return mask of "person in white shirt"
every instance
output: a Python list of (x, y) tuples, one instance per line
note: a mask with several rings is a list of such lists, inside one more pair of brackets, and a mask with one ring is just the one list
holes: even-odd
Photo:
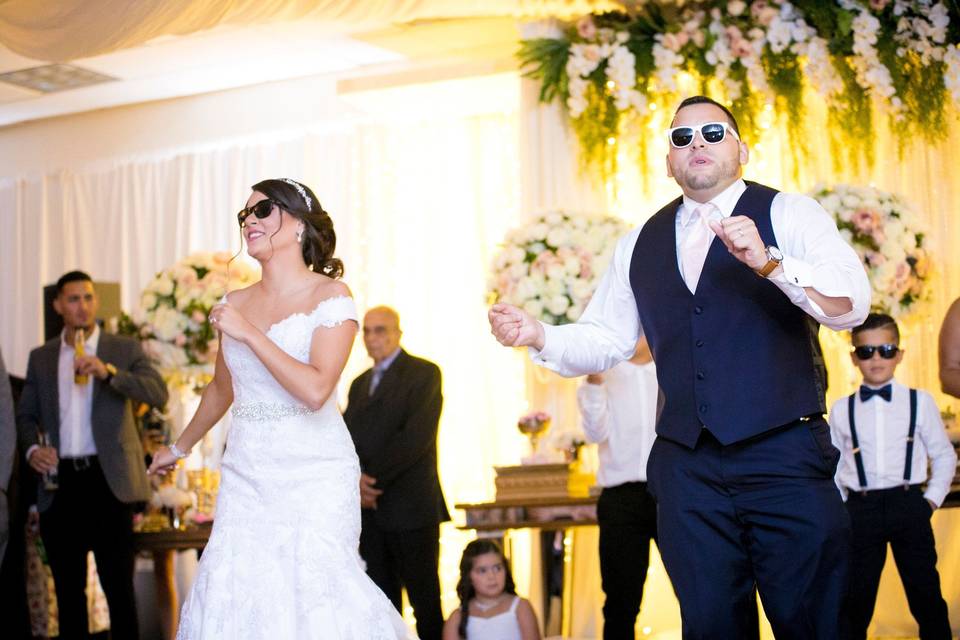
[(531, 347), (533, 360), (567, 377), (603, 371), (631, 356), (642, 329), (654, 356), (662, 398), (655, 441), (648, 465), (648, 486), (658, 502), (658, 546), (680, 603), (685, 638), (743, 638), (754, 627), (757, 589), (777, 638), (837, 638), (846, 572), (849, 520), (833, 480), (839, 454), (832, 444), (825, 414), (825, 375), (816, 324), (844, 330), (860, 324), (870, 308), (870, 291), (863, 265), (817, 201), (741, 180), (750, 150), (740, 139), (736, 120), (728, 108), (702, 95), (681, 102), (667, 135), (670, 145), (665, 165), (684, 193), (619, 242), (608, 270), (578, 323), (547, 327), (522, 310), (506, 304), (493, 305), (488, 315), (493, 334), (503, 345)]
[(603, 636), (605, 640), (615, 640), (635, 637), (635, 624), (640, 608), (649, 561), (650, 540), (656, 541), (656, 503), (647, 490), (646, 467), (650, 451), (656, 437), (655, 428), (658, 389), (653, 358), (645, 338), (640, 338), (634, 356), (601, 374), (589, 374), (576, 393), (586, 440), (598, 444), (599, 467), (596, 481), (602, 488), (597, 504), (600, 567), (603, 591), (605, 595)]
[(885, 314), (870, 314), (862, 325), (852, 330), (852, 360), (862, 373), (863, 383), (857, 392), (834, 403), (829, 416), (832, 436), (843, 454), (835, 478), (848, 507), (852, 525), (851, 576), (845, 607), (852, 639), (864, 639), (873, 613), (878, 587), (889, 543), (922, 639), (952, 638), (947, 607), (941, 592), (935, 545), (929, 516), (944, 502), (956, 470), (957, 456), (947, 436), (934, 398), (925, 391), (911, 389), (894, 380), (894, 372), (905, 354), (899, 347), (899, 330), (893, 318)]

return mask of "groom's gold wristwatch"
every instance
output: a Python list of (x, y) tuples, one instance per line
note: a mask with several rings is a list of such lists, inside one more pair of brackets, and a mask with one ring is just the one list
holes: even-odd
[(765, 248), (766, 252), (767, 262), (759, 269), (755, 271), (759, 276), (766, 278), (780, 265), (783, 259), (783, 254), (776, 246), (770, 245)]
[(110, 363), (105, 363), (104, 366), (107, 371), (107, 375), (102, 382), (109, 384), (118, 371), (116, 367)]

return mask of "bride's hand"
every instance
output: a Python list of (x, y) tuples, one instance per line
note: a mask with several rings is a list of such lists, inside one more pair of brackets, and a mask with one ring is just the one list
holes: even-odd
[(174, 468), (178, 462), (178, 458), (170, 451), (169, 447), (165, 446), (157, 450), (153, 456), (151, 464), (147, 472), (150, 475), (158, 474), (159, 475), (164, 475)]
[(223, 333), (240, 342), (246, 343), (248, 339), (257, 329), (250, 323), (232, 306), (226, 303), (221, 303), (212, 307), (210, 314), (210, 320), (213, 327)]

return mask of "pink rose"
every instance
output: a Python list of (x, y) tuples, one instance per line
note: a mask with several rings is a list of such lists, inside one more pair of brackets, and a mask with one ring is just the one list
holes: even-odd
[(681, 47), (680, 39), (678, 38), (677, 34), (669, 32), (663, 35), (662, 42), (663, 46), (672, 51), (678, 52)]
[(586, 15), (576, 22), (576, 28), (579, 36), (584, 39), (589, 40), (593, 39), (596, 35), (596, 27), (590, 15)]
[(684, 46), (689, 42), (690, 38), (689, 34), (685, 31), (679, 31), (676, 35), (680, 49)]
[(749, 57), (753, 52), (750, 42), (742, 38), (732, 41), (731, 47), (731, 51), (735, 57), (740, 58)]
[(854, 227), (859, 233), (866, 234), (871, 234), (879, 224), (880, 219), (879, 214), (871, 210), (865, 209), (857, 209), (852, 215), (850, 220)]
[(182, 347), (187, 343), (186, 336), (182, 334), (178, 334), (174, 339), (174, 344), (179, 347)]
[(889, 4), (889, 0), (870, 0), (869, 4), (872, 10), (876, 12), (880, 12), (884, 10)]
[(205, 314), (198, 310), (196, 310), (192, 313), (191, 318), (195, 323), (199, 324), (203, 324), (207, 317)]

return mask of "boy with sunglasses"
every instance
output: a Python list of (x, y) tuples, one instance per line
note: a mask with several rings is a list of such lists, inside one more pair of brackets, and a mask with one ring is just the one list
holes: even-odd
[(919, 625), (920, 639), (952, 637), (946, 604), (942, 596), (930, 516), (946, 497), (956, 470), (957, 457), (945, 431), (938, 409), (930, 393), (909, 388), (894, 380), (894, 371), (903, 358), (897, 324), (890, 315), (871, 313), (863, 324), (852, 330), (852, 360), (862, 373), (863, 383), (855, 394), (835, 402), (829, 417), (833, 439), (842, 452), (836, 478), (851, 518), (852, 536), (849, 591), (844, 606), (852, 639), (865, 639), (872, 615), (889, 542), (902, 580), (911, 612)]

